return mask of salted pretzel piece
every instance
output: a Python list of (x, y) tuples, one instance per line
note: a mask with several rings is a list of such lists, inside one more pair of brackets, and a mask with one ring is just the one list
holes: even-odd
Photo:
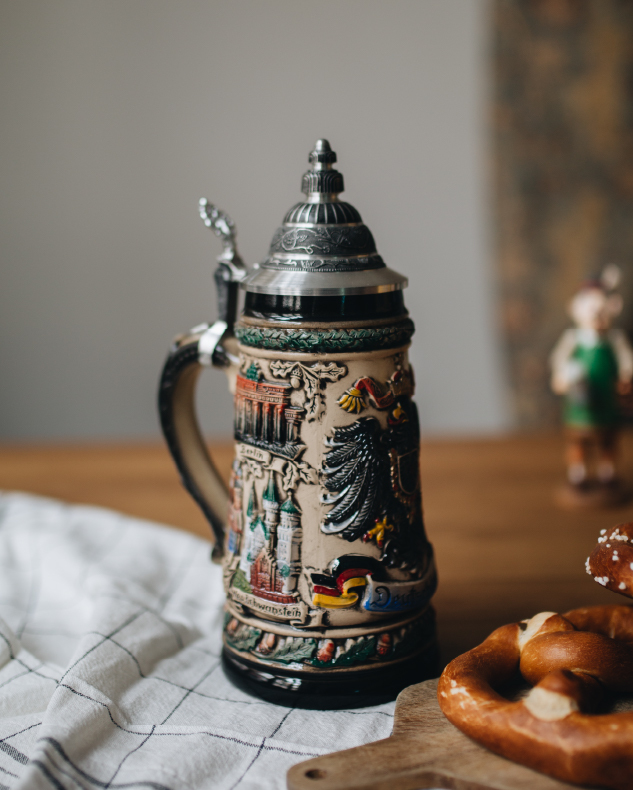
[[(633, 789), (633, 713), (591, 715), (587, 712), (600, 700), (604, 688), (624, 692), (633, 691), (633, 607), (615, 605), (577, 609), (562, 615), (544, 611), (529, 620), (504, 626), (493, 632), (482, 644), (452, 661), (445, 669), (438, 683), (438, 700), (443, 713), (459, 729), (494, 752), (564, 781), (627, 790)], [(524, 678), (535, 685), (522, 700), (511, 702), (497, 691), (516, 677), (519, 669)]]
[(620, 524), (609, 530), (602, 530), (596, 546), (586, 562), (586, 572), (593, 576), (595, 581), (608, 589), (620, 593), (629, 597), (633, 597), (633, 522)]

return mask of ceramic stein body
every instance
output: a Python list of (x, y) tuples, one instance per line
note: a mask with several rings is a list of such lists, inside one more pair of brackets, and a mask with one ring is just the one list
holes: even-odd
[[(312, 167), (302, 178), (306, 199), (292, 208), (274, 236), (268, 259), (247, 274), (235, 249), (232, 223), (223, 213), (201, 200), (201, 215), (226, 243), (217, 274), (221, 319), (212, 326), (203, 325), (176, 340), (164, 368), (159, 396), (162, 427), (185, 485), (201, 506), (215, 533), (214, 558), (223, 562), (226, 603), (223, 652), (224, 667), (235, 681), (261, 696), (284, 704), (324, 707), (363, 705), (393, 697), (402, 687), (434, 674), (436, 663), (435, 619), (430, 600), (437, 584), (433, 553), (424, 531), (419, 474), (419, 431), (412, 370), (406, 353), (414, 330), (401, 296), (407, 280), (385, 266), (357, 210), (337, 198), (344, 184), (327, 141), (320, 140), (310, 156)], [(234, 397), (235, 454), (228, 493), (213, 467), (199, 433), (192, 404), (197, 373), (208, 364), (225, 368)], [(243, 311), (237, 320), (237, 287), (246, 291)]]

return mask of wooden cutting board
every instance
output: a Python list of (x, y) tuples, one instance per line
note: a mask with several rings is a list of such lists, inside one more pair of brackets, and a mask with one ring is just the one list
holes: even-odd
[(464, 735), (443, 716), (437, 701), (437, 678), (404, 689), (397, 699), (393, 732), (389, 738), (362, 746), (318, 757), (295, 765), (287, 774), (287, 790), (422, 790), (428, 788), (444, 788), (454, 790), (578, 790), (578, 786), (561, 782), (493, 754)]

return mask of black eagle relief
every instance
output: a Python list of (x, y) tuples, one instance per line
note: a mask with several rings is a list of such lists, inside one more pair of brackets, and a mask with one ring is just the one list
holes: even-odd
[(334, 505), (326, 515), (322, 526), (323, 533), (335, 533), (349, 541), (361, 538), (375, 523), (389, 479), (389, 459), (380, 443), (381, 425), (375, 417), (358, 418), (352, 425), (335, 428), (333, 437), (326, 440), (328, 450), (323, 464), (322, 477), (325, 488), (333, 493), (323, 496), (323, 503)]
[(350, 425), (335, 428), (332, 437), (325, 441), (328, 447), (322, 469), (322, 483), (329, 493), (323, 496), (322, 501), (332, 506), (320, 527), (324, 533), (335, 534), (348, 541), (375, 542), (387, 564), (412, 570), (418, 564), (414, 557), (420, 556), (421, 544), (426, 542), (422, 517), (419, 478), (419, 429), (416, 405), (410, 398), (401, 398), (390, 411), (387, 428), (383, 429), (375, 417), (360, 418)]

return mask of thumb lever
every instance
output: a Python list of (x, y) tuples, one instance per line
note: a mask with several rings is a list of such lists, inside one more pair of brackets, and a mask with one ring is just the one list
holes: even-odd
[(222, 240), (223, 250), (217, 259), (218, 265), (214, 277), (216, 283), (218, 304), (218, 319), (225, 322), (227, 326), (227, 332), (231, 335), (237, 316), (237, 306), (239, 285), (246, 276), (247, 270), (237, 250), (235, 238), (236, 234), (234, 223), (227, 214), (212, 204), (205, 198), (201, 198), (199, 202), (199, 213), (205, 225), (211, 229)]

